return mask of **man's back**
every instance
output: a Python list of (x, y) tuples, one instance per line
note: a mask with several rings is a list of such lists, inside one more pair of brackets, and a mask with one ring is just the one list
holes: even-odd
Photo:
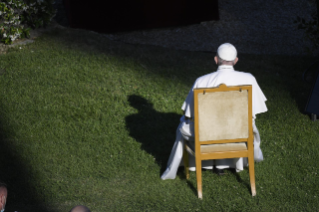
[(227, 86), (248, 85), (252, 85), (253, 89), (253, 113), (254, 119), (256, 114), (261, 113), (267, 111), (267, 107), (264, 103), (266, 99), (256, 80), (252, 74), (243, 72), (235, 71), (232, 66), (223, 65), (219, 66), (217, 71), (200, 77), (196, 80), (185, 101), (181, 109), (185, 111), (185, 116), (193, 118), (193, 90), (197, 88), (207, 88), (216, 87), (222, 84), (226, 84)]

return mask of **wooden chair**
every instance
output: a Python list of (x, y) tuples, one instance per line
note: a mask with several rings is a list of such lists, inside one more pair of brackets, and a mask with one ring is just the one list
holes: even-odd
[(248, 157), (250, 181), (252, 196), (256, 196), (254, 164), (254, 154), (253, 139), (254, 141), (252, 122), (252, 85), (227, 87), (224, 83), (216, 88), (194, 89), (194, 121), (195, 145), (185, 141), (184, 152), (184, 159), (186, 179), (189, 179), (189, 169), (188, 156), (187, 152), (195, 156), (198, 198), (202, 199), (202, 160), (233, 158)]

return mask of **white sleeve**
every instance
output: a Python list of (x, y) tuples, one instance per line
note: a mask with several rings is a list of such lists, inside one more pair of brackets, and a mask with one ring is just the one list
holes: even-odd
[(259, 86), (256, 80), (255, 80), (252, 86), (253, 86), (253, 118), (256, 118), (256, 115), (262, 113), (266, 112), (268, 111), (267, 107), (265, 103), (267, 100), (265, 96)]

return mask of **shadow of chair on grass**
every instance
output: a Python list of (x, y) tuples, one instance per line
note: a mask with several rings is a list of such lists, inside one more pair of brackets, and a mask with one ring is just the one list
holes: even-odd
[(127, 97), (130, 105), (138, 110), (137, 114), (130, 115), (125, 118), (126, 123), (126, 127), (129, 132), (129, 135), (137, 141), (141, 143), (141, 148), (154, 157), (156, 162), (161, 168), (161, 173), (165, 170), (168, 159), (175, 140), (175, 135), (176, 129), (179, 123), (180, 115), (176, 113), (165, 113), (156, 111), (153, 107), (153, 104), (146, 99), (140, 96), (136, 95), (131, 95)]
[[(184, 168), (185, 167), (179, 167), (177, 175), (179, 178), (186, 181), (188, 187), (191, 189), (195, 196), (199, 195), (198, 194), (196, 182), (195, 180), (194, 183), (189, 180), (187, 180), (185, 175)], [(244, 185), (244, 186), (248, 192), (251, 192), (251, 189), (249, 181), (244, 181), (236, 171), (235, 169), (227, 169), (226, 174), (227, 175), (229, 175), (230, 174), (235, 176), (237, 182)], [(217, 176), (216, 169), (212, 170), (206, 169), (202, 169), (202, 172), (212, 172), (209, 174), (214, 174), (218, 178), (214, 178), (216, 179), (221, 177), (222, 178), (227, 176)], [(213, 187), (215, 183), (214, 181), (210, 181), (211, 185), (208, 185)], [(244, 170), (244, 172), (248, 172), (247, 174), (249, 175), (249, 171), (247, 167)], [(194, 172), (194, 178), (196, 178), (196, 172)], [(231, 180), (233, 180), (232, 178)]]

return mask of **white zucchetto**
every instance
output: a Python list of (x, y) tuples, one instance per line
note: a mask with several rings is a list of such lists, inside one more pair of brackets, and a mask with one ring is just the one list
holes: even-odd
[(231, 44), (229, 43), (225, 43), (221, 45), (220, 45), (217, 51), (218, 56), (222, 59), (226, 61), (234, 61), (236, 59), (237, 55), (237, 51), (235, 47)]

